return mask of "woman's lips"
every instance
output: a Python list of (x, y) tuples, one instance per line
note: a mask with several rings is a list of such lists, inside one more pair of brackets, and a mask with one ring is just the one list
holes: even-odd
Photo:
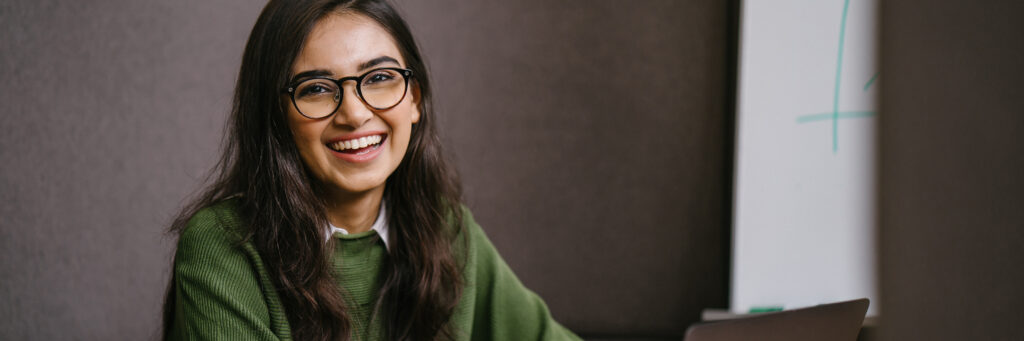
[(387, 137), (386, 133), (369, 135), (341, 140), (340, 139), (326, 144), (327, 148), (337, 157), (343, 160), (354, 163), (370, 161), (380, 154), (381, 148)]
[(368, 135), (360, 137), (336, 141), (326, 144), (330, 149), (341, 152), (350, 152), (360, 150), (372, 146), (380, 144), (384, 140), (385, 136), (384, 134), (376, 134), (372, 135)]

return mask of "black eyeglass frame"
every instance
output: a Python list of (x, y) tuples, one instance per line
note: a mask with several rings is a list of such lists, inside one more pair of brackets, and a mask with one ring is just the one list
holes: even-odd
[[(356, 91), (360, 101), (366, 105), (376, 110), (388, 110), (400, 104), (408, 92), (409, 86), (409, 80), (414, 77), (413, 71), (409, 69), (393, 67), (385, 67), (383, 68), (376, 68), (368, 71), (359, 76), (345, 77), (338, 79), (322, 76), (306, 78), (297, 80), (282, 89), (282, 93), (288, 94), (295, 109), (303, 116), (312, 119), (320, 119), (332, 116), (336, 113), (342, 101), (343, 95), (343, 90), (342, 83), (351, 80), (356, 82)], [(299, 108), (295, 98), (297, 86), (312, 79), (330, 80), (338, 86), (339, 96), (335, 109), (330, 113), (320, 117), (311, 117), (302, 112)], [(387, 107), (379, 108), (369, 104), (363, 96), (361, 84), (364, 78), (379, 70), (390, 70), (398, 72), (404, 78), (404, 87), (403, 94), (395, 104)]]

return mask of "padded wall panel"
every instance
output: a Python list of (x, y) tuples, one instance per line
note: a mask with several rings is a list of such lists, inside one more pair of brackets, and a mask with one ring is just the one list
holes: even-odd
[(726, 3), (718, 1), (531, 1), (407, 1), (401, 2), (432, 68), (443, 126), (464, 178), (470, 209), (522, 280), (546, 300), (556, 317), (570, 328), (587, 335), (681, 335), (689, 322), (697, 321), (701, 308), (726, 305), (728, 262), (726, 258), (725, 193), (732, 176), (725, 171), (726, 115), (725, 100), (727, 48)]
[(1024, 340), (1024, 313), (1020, 308), (1024, 303), (1024, 188), (1024, 98), (1023, 93), (1024, 23), (1019, 19), (1024, 3), (1012, 0), (971, 3), (947, 0), (882, 2), (882, 26), (880, 140), (880, 245), (881, 340)]
[[(704, 306), (726, 306), (727, 232), (725, 154), (726, 6), (715, 1), (496, 1), (400, 1), (432, 69), (443, 133), (463, 175), (469, 206), (521, 279), (544, 297), (559, 320), (585, 335), (679, 336)], [(176, 209), (215, 160), (242, 49), (263, 1), (27, 1), (19, 0), (0, 3), (0, 99), (4, 103), (0, 123), (0, 320), (1, 339), (147, 339), (157, 331), (172, 245), (163, 233)]]

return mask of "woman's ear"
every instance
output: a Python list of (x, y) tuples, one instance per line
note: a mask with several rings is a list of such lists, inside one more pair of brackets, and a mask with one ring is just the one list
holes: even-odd
[(411, 87), (412, 97), (413, 106), (415, 111), (412, 114), (411, 121), (414, 125), (419, 122), (421, 114), (421, 93), (420, 88), (417, 82), (413, 82)]

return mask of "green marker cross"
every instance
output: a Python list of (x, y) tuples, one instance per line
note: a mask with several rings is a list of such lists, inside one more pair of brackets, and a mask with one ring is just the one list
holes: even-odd
[[(839, 112), (840, 86), (844, 49), (847, 18), (850, 0), (845, 0), (843, 9), (839, 39), (833, 102), (832, 112), (810, 114), (801, 116), (797, 118), (797, 123), (804, 123), (827, 120), (831, 119), (832, 125), (832, 145), (834, 155), (838, 150), (838, 119), (861, 118), (874, 116), (875, 112), (871, 111), (859, 111)], [(877, 73), (864, 85), (864, 92), (874, 83), (879, 74)]]

